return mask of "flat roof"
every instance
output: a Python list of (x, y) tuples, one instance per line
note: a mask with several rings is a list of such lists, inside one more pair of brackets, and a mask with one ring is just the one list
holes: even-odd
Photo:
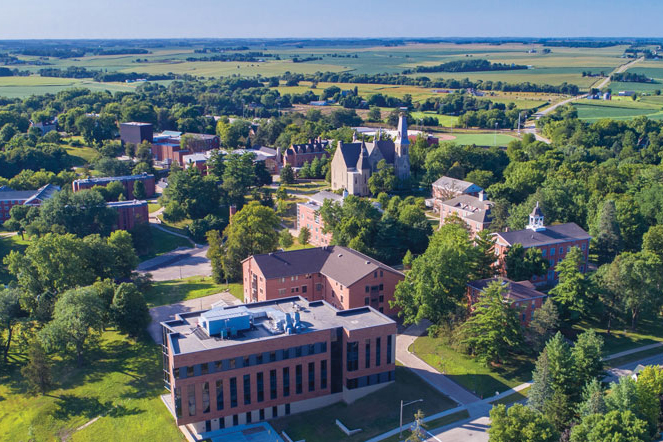
[(78, 179), (73, 182), (77, 183), (103, 183), (116, 181), (120, 181), (134, 179), (146, 178), (150, 177), (154, 178), (154, 175), (145, 173), (143, 174), (122, 176), (108, 177), (94, 177), (90, 178)]
[(151, 123), (137, 122), (124, 122), (126, 123), (121, 123), (121, 125), (142, 126), (152, 126), (152, 124)]
[(126, 201), (108, 202), (107, 205), (109, 207), (121, 207), (140, 206), (147, 205), (147, 201), (141, 200), (128, 200), (130, 201)]
[[(296, 334), (299, 335), (342, 327), (348, 330), (354, 330), (395, 323), (392, 319), (372, 308), (367, 306), (348, 310), (339, 310), (324, 301), (308, 301), (298, 296), (275, 300), (225, 307), (221, 310), (232, 314), (235, 311), (245, 313), (260, 313), (270, 309), (294, 315), (295, 312), (299, 312), (301, 322), (306, 328)], [(294, 336), (279, 332), (269, 331), (271, 320), (267, 317), (257, 317), (253, 319), (254, 327), (250, 330), (240, 332), (238, 336), (230, 338), (210, 337), (198, 324), (203, 314), (212, 309), (178, 314), (175, 320), (160, 323), (173, 332), (168, 336), (171, 341), (174, 354), (183, 354), (228, 347), (266, 340)], [(214, 314), (218, 314), (220, 308), (216, 307)]]

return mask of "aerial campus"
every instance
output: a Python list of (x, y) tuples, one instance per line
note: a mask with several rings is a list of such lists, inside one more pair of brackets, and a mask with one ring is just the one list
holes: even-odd
[[(258, 0), (250, 4), (195, 2), (185, 7), (167, 0), (158, 8), (118, 1), (123, 18), (108, 6), (9, 2), (0, 7), (0, 441), (411, 442), (552, 442), (655, 441), (663, 436), (663, 37), (657, 37), (663, 5), (634, 0), (632, 8), (649, 12), (630, 24), (613, 2), (572, 5), (567, 0), (510, 11), (476, 0), (454, 5), (421, 0), (410, 6), (386, 0), (380, 17), (368, 2), (322, 6)], [(574, 7), (580, 20), (564, 17)]]

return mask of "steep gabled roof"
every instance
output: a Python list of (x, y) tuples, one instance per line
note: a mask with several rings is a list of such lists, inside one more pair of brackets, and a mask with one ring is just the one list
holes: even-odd
[(488, 285), (496, 281), (501, 281), (507, 290), (504, 295), (505, 299), (508, 299), (512, 301), (519, 301), (528, 300), (546, 297), (547, 295), (536, 290), (531, 282), (527, 281), (514, 282), (506, 278), (488, 278), (469, 282), (468, 286), (483, 292)]
[(361, 151), (361, 142), (351, 143), (342, 143), (340, 141), (337, 149), (340, 153), (344, 163), (347, 169), (352, 169), (356, 168), (357, 162), (359, 158)]
[(525, 248), (555, 244), (565, 242), (590, 239), (591, 237), (587, 232), (575, 223), (566, 223), (562, 224), (546, 226), (545, 230), (535, 231), (529, 229), (525, 229), (516, 231), (502, 232), (494, 233), (505, 243), (510, 246), (519, 243)]

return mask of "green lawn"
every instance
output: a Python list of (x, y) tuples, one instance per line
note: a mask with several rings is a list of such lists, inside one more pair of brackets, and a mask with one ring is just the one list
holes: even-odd
[[(429, 421), (424, 423), (426, 429), (432, 430), (438, 428), (448, 425), (455, 422), (469, 418), (469, 414), (467, 410), (461, 410), (461, 411), (454, 413), (448, 415), (440, 418)], [(380, 442), (401, 442), (411, 434), (410, 430), (407, 428), (403, 428), (403, 436), (396, 435), (383, 440)], [(411, 417), (407, 422), (412, 422)]]
[(232, 295), (243, 301), (243, 288), (240, 283), (222, 284), (216, 284), (211, 277), (204, 277), (196, 276), (193, 277), (175, 280), (163, 281), (157, 281), (153, 283), (153, 287), (144, 294), (149, 307), (151, 307), (179, 302), (185, 300), (195, 299), (221, 292), (228, 289)]
[[(419, 407), (428, 416), (453, 407), (455, 403), (432, 388), (415, 374), (403, 367), (397, 367), (395, 382), (368, 396), (358, 400), (350, 405), (340, 403), (316, 410), (270, 421), (272, 425), (279, 433), (285, 430), (294, 441), (304, 439), (308, 442), (318, 442), (336, 441), (355, 442), (364, 441), (372, 437), (397, 427), (399, 423), (400, 400), (406, 401), (422, 399), (425, 401), (404, 409), (404, 419), (409, 421)], [(337, 418), (349, 429), (363, 429), (356, 436), (346, 437), (335, 424)]]
[(15, 279), (8, 272), (1, 260), (11, 251), (14, 250), (21, 252), (26, 249), (30, 241), (26, 240), (22, 240), (20, 235), (15, 235), (11, 236), (0, 236), (0, 284), (6, 284)]
[(624, 356), (606, 361), (605, 364), (608, 367), (619, 367), (636, 361), (663, 353), (663, 347), (659, 347), (634, 353)]
[[(12, 353), (12, 363), (0, 370), (0, 431), (2, 441), (57, 441), (62, 440), (85, 441), (181, 441), (185, 440), (175, 424), (174, 420), (158, 396), (165, 393), (162, 382), (161, 353), (151, 340), (131, 341), (112, 331), (103, 333), (99, 349), (89, 351), (86, 355), (86, 365), (78, 369), (72, 361), (55, 358), (52, 376), (56, 384), (54, 389), (44, 396), (27, 395), (19, 370), (25, 355)], [(104, 416), (81, 431), (75, 429), (98, 416)]]
[(443, 115), (432, 112), (426, 111), (428, 112), (411, 112), (410, 116), (411, 115), (416, 121), (415, 125), (411, 128), (416, 129), (418, 125), (418, 120), (424, 117), (431, 117), (436, 118), (441, 126), (449, 127), (456, 124), (458, 118), (457, 116)]
[(608, 335), (604, 324), (594, 320), (583, 320), (573, 327), (575, 331), (579, 332), (589, 329), (593, 329), (603, 337), (604, 341), (604, 347), (603, 352), (604, 356), (635, 348), (640, 347), (658, 342), (663, 342), (663, 322), (660, 317), (655, 318), (644, 318), (639, 320), (635, 331), (631, 331), (629, 326), (617, 326), (614, 324), (610, 334)]
[(191, 241), (175, 235), (170, 234), (154, 227), (149, 227), (152, 235), (152, 250), (147, 254), (139, 257), (141, 261), (144, 261), (171, 251), (179, 247), (192, 247)]
[(90, 147), (77, 147), (66, 145), (64, 147), (68, 154), (74, 157), (75, 162), (74, 166), (82, 166), (86, 164), (90, 164), (94, 160), (98, 154), (96, 150)]
[(528, 387), (524, 389), (513, 393), (507, 396), (490, 403), (493, 405), (497, 405), (502, 404), (507, 405), (527, 399), (529, 391), (531, 387)]
[(320, 191), (329, 189), (330, 184), (323, 180), (318, 180), (320, 181), (305, 182), (285, 185), (283, 186), (287, 192), (292, 193), (306, 195), (311, 195), (320, 192)]
[(495, 137), (494, 133), (454, 133), (448, 135), (452, 135), (456, 138), (450, 141), (460, 145), (468, 145), (475, 144), (478, 146), (484, 146), (488, 147), (496, 145), (499, 146), (507, 146), (509, 142), (517, 139), (516, 137), (509, 135), (498, 133)]
[(446, 344), (442, 338), (432, 338), (425, 335), (415, 340), (410, 349), (419, 357), (433, 367), (444, 373), (451, 379), (481, 397), (494, 396), (496, 391), (501, 393), (522, 383), (530, 381), (533, 368), (533, 361), (525, 357), (519, 357), (510, 365), (505, 365), (498, 367), (488, 367), (481, 364), (469, 356), (457, 352)]
[(148, 212), (151, 213), (152, 213), (158, 210), (162, 207), (161, 204), (155, 203), (148, 203)]

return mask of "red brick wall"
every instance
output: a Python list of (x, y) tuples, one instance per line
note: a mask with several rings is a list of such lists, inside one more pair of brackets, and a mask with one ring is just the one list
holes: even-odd
[[(522, 326), (527, 326), (531, 320), (533, 311), (541, 307), (546, 298), (536, 298), (530, 300), (513, 302), (511, 305), (512, 308), (518, 308), (519, 312), (519, 319)], [(473, 306), (478, 300), (481, 295), (481, 291), (473, 287), (468, 286), (467, 291), (468, 302), (470, 310), (474, 310)]]
[(299, 230), (304, 226), (308, 226), (311, 234), (309, 243), (316, 246), (325, 246), (330, 245), (333, 236), (331, 232), (325, 234), (323, 233), (324, 223), (320, 215), (317, 216), (318, 221), (316, 223), (316, 210), (303, 204), (297, 204), (297, 229)]
[(117, 214), (116, 224), (112, 230), (132, 230), (136, 224), (149, 221), (149, 216), (147, 203), (142, 205), (132, 206), (125, 206), (115, 207)]

